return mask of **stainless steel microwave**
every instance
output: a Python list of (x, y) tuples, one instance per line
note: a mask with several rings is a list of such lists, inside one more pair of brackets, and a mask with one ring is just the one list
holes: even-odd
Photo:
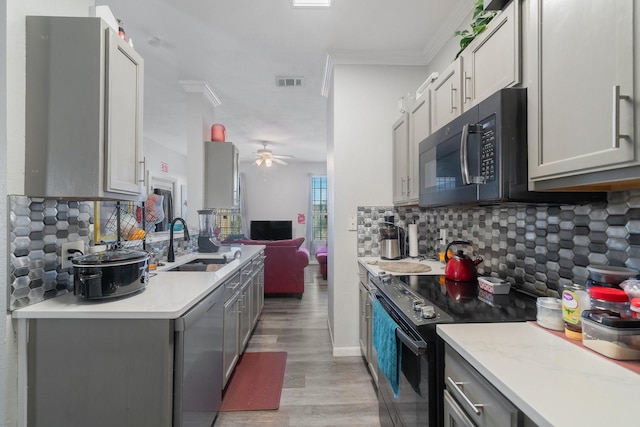
[(509, 88), (500, 90), (436, 131), (419, 144), (419, 205), (425, 207), (471, 204), (481, 205), (508, 202), (562, 203), (577, 203), (604, 200), (605, 193), (528, 192), (527, 151), (527, 125), (526, 88)]

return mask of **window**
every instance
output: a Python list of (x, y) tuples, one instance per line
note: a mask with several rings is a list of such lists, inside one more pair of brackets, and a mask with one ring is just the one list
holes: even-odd
[(327, 241), (327, 178), (324, 176), (311, 176), (311, 185), (312, 223), (312, 237), (313, 241)]

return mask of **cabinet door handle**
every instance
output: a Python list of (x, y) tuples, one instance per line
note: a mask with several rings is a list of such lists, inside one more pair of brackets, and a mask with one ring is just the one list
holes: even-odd
[(450, 109), (450, 113), (453, 113), (457, 108), (454, 104), (454, 92), (458, 90), (455, 88), (454, 87), (452, 83), (450, 85), (450, 104), (451, 108)]
[(469, 89), (468, 83), (471, 83), (471, 76), (467, 76), (467, 72), (464, 72), (464, 83), (463, 87), (464, 103), (465, 103), (465, 105), (467, 100), (471, 101), (473, 99), (470, 95), (471, 91)]
[(142, 182), (145, 186), (147, 185), (146, 178), (146, 157), (143, 157), (143, 160), (138, 162), (141, 166), (138, 176), (139, 177), (138, 182)]
[(612, 147), (616, 149), (620, 147), (619, 141), (623, 138), (629, 140), (630, 140), (630, 136), (627, 134), (620, 134), (620, 100), (630, 100), (630, 97), (625, 95), (620, 95), (620, 85), (613, 85), (613, 115), (612, 119), (613, 123)]
[(461, 387), (464, 384), (460, 382), (455, 382), (452, 378), (448, 376), (446, 382), (447, 380), (447, 385), (451, 387), (456, 393), (461, 396), (464, 402), (469, 408), (474, 413), (478, 416), (482, 414), (482, 410), (483, 404), (474, 404), (469, 398), (463, 391)]
[(411, 192), (411, 177), (407, 177), (407, 196), (410, 196)]

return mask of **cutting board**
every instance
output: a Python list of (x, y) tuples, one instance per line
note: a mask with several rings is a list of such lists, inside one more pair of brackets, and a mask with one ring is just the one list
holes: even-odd
[(375, 265), (385, 271), (392, 272), (409, 274), (424, 273), (431, 271), (431, 267), (427, 265), (414, 262), (400, 261), (375, 261), (368, 264)]

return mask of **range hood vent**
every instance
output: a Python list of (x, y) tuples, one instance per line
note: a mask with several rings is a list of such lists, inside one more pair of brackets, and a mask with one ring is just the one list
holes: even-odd
[(276, 79), (276, 87), (294, 87), (303, 86), (304, 82), (304, 77), (297, 76), (277, 76)]

